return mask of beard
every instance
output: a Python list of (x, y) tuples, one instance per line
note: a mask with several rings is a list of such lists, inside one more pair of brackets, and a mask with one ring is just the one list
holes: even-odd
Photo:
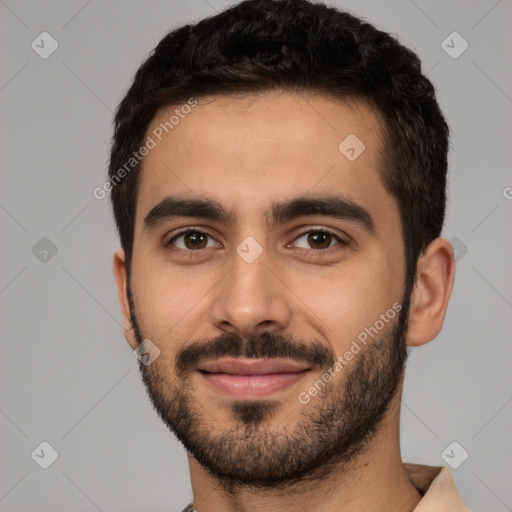
[[(307, 363), (320, 371), (318, 378), (336, 362), (336, 355), (317, 340), (308, 342), (287, 336), (266, 332), (260, 335), (244, 338), (235, 333), (225, 333), (215, 340), (189, 342), (176, 354), (173, 369), (160, 357), (147, 366), (139, 361), (139, 369), (152, 405), (164, 423), (175, 435), (185, 448), (217, 481), (226, 492), (234, 493), (236, 488), (245, 486), (255, 489), (284, 489), (298, 482), (312, 481), (323, 478), (335, 469), (339, 473), (363, 453), (378, 431), (387, 410), (403, 379), (407, 354), (405, 337), (410, 297), (406, 295), (400, 315), (362, 348), (306, 405), (299, 405), (299, 417), (294, 425), (283, 425), (285, 418), (277, 425), (271, 426), (271, 420), (278, 414), (281, 403), (273, 399), (233, 400), (230, 406), (231, 422), (221, 429), (215, 417), (215, 410), (209, 411), (197, 401), (192, 380), (193, 370), (199, 360), (214, 359), (225, 356), (254, 358), (267, 357), (281, 357)], [(132, 295), (128, 286), (128, 293), (134, 331), (139, 345), (145, 339), (138, 324)], [(162, 340), (152, 340), (157, 346), (161, 346)]]

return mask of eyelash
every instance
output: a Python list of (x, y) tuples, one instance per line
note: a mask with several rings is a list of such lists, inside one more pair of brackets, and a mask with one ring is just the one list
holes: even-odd
[[(310, 251), (316, 256), (320, 256), (333, 249), (338, 246), (345, 247), (350, 244), (333, 231), (327, 228), (312, 228), (314, 229), (309, 229), (297, 235), (294, 239), (294, 241), (310, 233), (326, 233), (332, 236), (338, 243), (333, 246), (323, 249), (308, 249), (300, 248), (301, 250)], [(191, 250), (178, 248), (171, 248), (174, 242), (180, 237), (192, 233), (205, 235), (213, 239), (211, 235), (199, 229), (187, 228), (174, 235), (168, 242), (164, 243), (165, 248), (169, 248), (174, 251), (178, 251), (190, 257), (195, 257), (193, 253), (201, 253), (204, 249)]]

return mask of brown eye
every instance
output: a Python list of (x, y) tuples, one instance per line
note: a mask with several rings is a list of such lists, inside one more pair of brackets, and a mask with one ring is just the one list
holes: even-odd
[(208, 239), (211, 239), (210, 235), (201, 231), (195, 230), (188, 230), (178, 234), (171, 239), (166, 245), (169, 246), (173, 246), (179, 249), (189, 251), (193, 251), (203, 249), (209, 247), (215, 246), (217, 244), (209, 245), (208, 247)]
[(200, 249), (204, 248), (207, 244), (207, 235), (201, 233), (194, 232), (190, 233), (186, 233), (183, 238), (185, 246), (189, 249)]
[(307, 240), (311, 247), (319, 249), (325, 249), (329, 247), (333, 237), (330, 233), (318, 231), (319, 232), (310, 232), (308, 235)]
[(305, 249), (325, 250), (335, 245), (346, 245), (340, 237), (329, 231), (317, 229), (318, 230), (311, 230), (302, 234), (296, 239), (297, 241), (304, 240), (304, 242), (299, 243), (295, 242), (297, 247)]

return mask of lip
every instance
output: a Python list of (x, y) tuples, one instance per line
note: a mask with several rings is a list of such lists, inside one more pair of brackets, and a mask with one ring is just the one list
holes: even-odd
[(234, 358), (223, 358), (218, 360), (205, 362), (199, 368), (200, 375), (209, 385), (217, 391), (235, 398), (254, 398), (266, 396), (289, 387), (304, 377), (312, 368), (305, 365), (285, 359), (256, 359)]

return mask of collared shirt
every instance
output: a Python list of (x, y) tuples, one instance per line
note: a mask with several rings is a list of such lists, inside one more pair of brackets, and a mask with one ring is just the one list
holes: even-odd
[(413, 484), (423, 497), (414, 510), (414, 512), (472, 512), (464, 504), (461, 497), (456, 488), (451, 475), (449, 469), (445, 467), (438, 467), (406, 463), (404, 466), (409, 477)]
[[(411, 481), (415, 487), (422, 496), (422, 498), (414, 510), (414, 512), (473, 512), (465, 506), (455, 486), (449, 470), (445, 467), (438, 467), (406, 463), (405, 462), (404, 467)], [(189, 504), (182, 512), (194, 512), (193, 505)]]

